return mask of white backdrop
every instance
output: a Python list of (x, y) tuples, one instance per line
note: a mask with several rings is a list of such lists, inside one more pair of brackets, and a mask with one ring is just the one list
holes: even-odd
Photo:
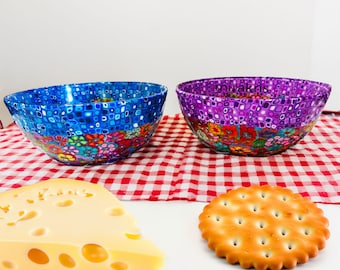
[(285, 76), (324, 81), (333, 84), (333, 92), (327, 105), (328, 109), (339, 110), (340, 86), (339, 68), (340, 64), (340, 17), (338, 13), (340, 6), (339, 0), (158, 0), (0, 0), (0, 118), (6, 125), (11, 119), (2, 101), (5, 95), (16, 91), (50, 85), (81, 82), (126, 80), (155, 82), (165, 84), (169, 89), (165, 110), (166, 115), (179, 112), (175, 88), (179, 82), (206, 77), (254, 75), (267, 76)]

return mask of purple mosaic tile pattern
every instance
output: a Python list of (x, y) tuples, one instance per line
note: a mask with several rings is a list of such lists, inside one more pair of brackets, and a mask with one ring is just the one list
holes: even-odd
[(218, 152), (240, 155), (255, 156), (267, 156), (284, 151), (299, 141), (312, 129), (327, 101), (331, 91), (331, 85), (324, 83), (301, 79), (266, 77), (227, 77), (223, 78), (210, 78), (184, 82), (178, 85), (176, 90), (182, 112), (189, 126), (198, 138), (209, 147)]

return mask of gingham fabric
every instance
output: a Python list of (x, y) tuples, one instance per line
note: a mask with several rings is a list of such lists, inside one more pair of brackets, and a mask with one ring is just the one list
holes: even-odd
[(326, 203), (340, 203), (340, 117), (328, 115), (322, 115), (313, 129), (302, 141), (291, 149), (281, 154), (269, 157), (246, 157), (217, 154), (212, 152), (198, 141), (187, 126), (181, 114), (171, 116), (165, 115), (149, 145), (140, 150), (128, 158), (115, 164), (91, 166), (66, 166), (51, 159), (30, 143), (23, 135), (15, 124), (0, 130), (0, 192), (10, 189), (34, 183), (52, 178), (59, 178), (63, 177), (82, 180), (102, 184), (121, 200), (183, 200), (207, 202), (219, 194), (240, 186), (248, 186), (252, 184), (267, 184), (287, 187), (296, 192), (309, 197), (315, 202)]

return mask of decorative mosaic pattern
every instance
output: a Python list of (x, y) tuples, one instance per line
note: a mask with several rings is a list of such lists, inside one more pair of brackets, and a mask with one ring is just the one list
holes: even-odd
[(331, 91), (331, 86), (323, 83), (298, 79), (263, 77), (230, 77), (228, 78), (214, 78), (185, 82), (179, 85), (176, 89), (181, 109), (187, 122), (194, 133), (202, 142), (216, 151), (233, 154), (255, 156), (266, 156), (282, 152), (302, 139), (311, 129), (318, 118), (328, 99)]
[(61, 162), (73, 165), (94, 164), (113, 162), (125, 158), (146, 144), (152, 136), (161, 118), (167, 93), (167, 87), (158, 84), (137, 82), (98, 82), (94, 83), (71, 84), (34, 89), (8, 95), (4, 100), (13, 118), (28, 138), (49, 155)]
[(67, 137), (58, 135), (54, 136), (45, 136), (38, 134), (25, 134), (33, 143), (44, 151), (51, 157), (63, 163), (71, 165), (91, 164), (112, 163), (124, 159), (148, 143), (158, 125), (159, 121), (153, 124), (154, 125), (149, 124), (127, 131), (120, 130), (106, 134), (90, 134), (74, 135)]
[(191, 119), (185, 118), (191, 129), (204, 144), (217, 152), (237, 155), (252, 156), (266, 156), (280, 153), (286, 150), (300, 140), (311, 130), (315, 123), (313, 122), (306, 126), (298, 128), (284, 128), (279, 130), (268, 128), (251, 127), (244, 125), (221, 126), (221, 125), (211, 122), (201, 122), (196, 119)]

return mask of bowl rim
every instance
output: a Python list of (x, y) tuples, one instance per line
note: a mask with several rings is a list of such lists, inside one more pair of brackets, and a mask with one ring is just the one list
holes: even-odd
[(159, 87), (162, 91), (146, 96), (141, 96), (137, 98), (119, 99), (110, 101), (96, 102), (76, 102), (74, 103), (70, 102), (66, 102), (59, 104), (58, 103), (54, 104), (41, 104), (37, 103), (17, 102), (17, 104), (22, 104), (26, 106), (70, 106), (85, 105), (101, 103), (121, 103), (123, 99), (123, 101), (128, 101), (142, 99), (147, 98), (151, 98), (159, 96), (166, 95), (168, 91), (168, 87), (163, 84), (154, 82), (144, 81), (120, 80), (122, 81), (93, 81), (85, 82), (71, 83), (57, 84), (40, 87), (32, 88), (24, 90), (19, 90), (4, 96), (3, 100), (6, 105), (12, 97), (16, 95), (23, 94), (39, 90), (55, 88), (64, 88), (68, 86), (73, 87), (89, 85), (94, 84), (92, 85), (99, 84), (120, 84), (118, 83), (126, 84), (130, 84), (134, 83), (144, 85), (151, 85)]
[[(197, 82), (212, 81), (227, 79), (268, 79), (272, 80), (276, 79), (280, 80), (301, 81), (320, 85), (323, 90), (318, 96), (330, 95), (333, 86), (329, 83), (308, 79), (292, 77), (267, 76), (256, 76), (250, 75), (252, 76), (230, 76), (210, 77), (206, 77), (179, 82), (176, 86), (176, 94), (191, 95), (205, 98), (214, 97), (224, 99), (238, 100), (242, 100), (242, 97), (230, 97), (228, 96), (224, 97), (220, 97), (213, 95), (207, 95), (198, 93), (190, 92), (183, 90), (183, 86)], [(279, 99), (283, 99), (302, 98), (306, 98), (309, 96), (286, 96)], [(272, 97), (270, 98), (266, 98), (266, 101), (275, 100), (279, 97)], [(261, 99), (263, 98), (258, 98)]]

